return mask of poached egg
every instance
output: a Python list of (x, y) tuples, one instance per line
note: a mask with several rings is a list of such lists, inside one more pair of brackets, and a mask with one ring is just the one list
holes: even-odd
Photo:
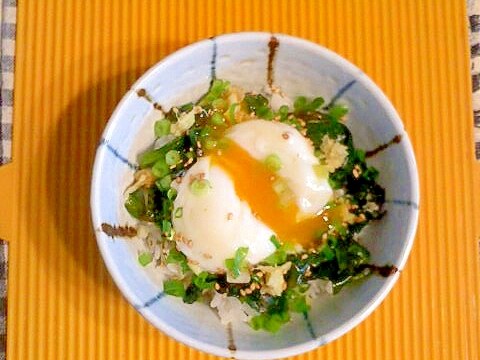
[[(191, 262), (203, 269), (212, 272), (225, 271), (225, 259), (232, 258), (239, 247), (249, 247), (246, 259), (250, 264), (256, 264), (273, 253), (276, 247), (270, 239), (274, 235), (282, 240), (305, 246), (312, 242), (317, 231), (327, 226), (323, 210), (333, 193), (328, 183), (328, 171), (318, 171), (320, 166), (312, 145), (299, 131), (288, 125), (276, 122), (256, 119), (235, 125), (226, 132), (227, 145), (224, 149), (212, 151), (197, 161), (185, 174), (180, 184), (175, 185), (178, 193), (174, 202), (173, 225), (178, 235), (177, 248), (184, 253)], [(200, 193), (192, 191), (192, 183), (200, 178), (208, 187)], [(266, 161), (274, 156), (276, 166), (272, 169)]]

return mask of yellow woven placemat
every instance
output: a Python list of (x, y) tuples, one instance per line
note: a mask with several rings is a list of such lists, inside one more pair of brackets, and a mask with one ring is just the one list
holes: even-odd
[(199, 359), (214, 358), (179, 344), (153, 328), (124, 300), (109, 277), (98, 253), (89, 218), (89, 191), (91, 167), (99, 136), (110, 114), (123, 94), (139, 75), (167, 54), (195, 40), (226, 32), (245, 30), (260, 30), (286, 33), (306, 38), (332, 49), (362, 68), (385, 91), (402, 116), (416, 151), (421, 181), (421, 204), (418, 234), (409, 262), (392, 292), (380, 307), (362, 324), (338, 340), (299, 358), (313, 359), (480, 359), (479, 281), (479, 167), (474, 161), (466, 16), (464, 1), (434, 0), (228, 1), (117, 1), (39, 0), (19, 2), (15, 90), (13, 163), (0, 169), (0, 234), (10, 241), (8, 332), (8, 359)]

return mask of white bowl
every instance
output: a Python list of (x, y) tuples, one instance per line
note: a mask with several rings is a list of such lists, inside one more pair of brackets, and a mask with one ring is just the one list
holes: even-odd
[[(154, 101), (166, 108), (199, 98), (208, 88), (212, 73), (216, 73), (217, 78), (226, 79), (248, 90), (261, 90), (267, 83), (268, 44), (272, 35), (268, 33), (235, 33), (201, 41), (178, 51), (159, 62), (137, 81), (118, 105), (107, 126), (97, 151), (92, 180), (91, 201), (93, 224), (96, 230), (98, 245), (109, 271), (117, 285), (128, 300), (146, 319), (163, 332), (190, 346), (216, 355), (246, 359), (266, 359), (286, 357), (306, 352), (334, 340), (357, 325), (377, 307), (393, 286), (405, 264), (413, 242), (417, 224), (419, 195), (417, 169), (411, 145), (398, 114), (380, 89), (359, 69), (338, 55), (316, 44), (290, 36), (274, 34), (280, 43), (273, 63), (274, 83), (291, 97), (300, 95), (323, 96), (328, 102), (333, 99), (348, 106), (350, 110), (348, 125), (352, 132), (356, 146), (368, 150), (388, 142), (397, 135), (401, 135), (401, 142), (391, 146), (369, 159), (368, 163), (378, 168), (380, 172), (379, 183), (386, 188), (386, 216), (380, 221), (367, 227), (362, 234), (362, 242), (371, 252), (373, 264), (395, 264), (400, 271), (387, 278), (374, 276), (344, 289), (337, 295), (320, 298), (312, 307), (309, 317), (311, 328), (301, 316), (296, 317), (275, 335), (254, 331), (244, 323), (235, 323), (227, 330), (207, 306), (199, 304), (187, 305), (177, 298), (162, 295), (158, 289), (158, 279), (154, 271), (142, 268), (138, 265), (132, 240), (112, 239), (99, 230), (102, 223), (124, 224), (130, 221), (123, 207), (123, 192), (132, 176), (137, 154), (153, 141), (152, 125), (158, 114), (149, 101), (138, 95), (138, 90), (144, 89)], [(236, 351), (232, 351), (231, 340), (235, 343)]]

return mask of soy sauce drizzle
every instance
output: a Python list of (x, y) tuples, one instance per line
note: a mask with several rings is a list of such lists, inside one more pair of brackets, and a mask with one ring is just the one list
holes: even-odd
[(389, 265), (379, 266), (371, 264), (363, 264), (359, 266), (360, 271), (361, 270), (369, 269), (372, 273), (377, 274), (383, 277), (388, 277), (395, 274), (398, 270), (397, 266)]
[(396, 135), (388, 142), (379, 146), (376, 148), (365, 153), (366, 157), (371, 157), (386, 149), (391, 145), (400, 143), (402, 139), (402, 135)]
[(268, 44), (269, 52), (268, 56), (267, 73), (267, 82), (270, 88), (273, 86), (274, 78), (274, 73), (273, 64), (277, 51), (279, 45), (279, 41), (276, 37), (272, 35)]
[(233, 334), (232, 326), (230, 322), (227, 326), (228, 345), (228, 349), (232, 352), (232, 357), (233, 359), (233, 355), (237, 350), (234, 339)]
[(159, 111), (164, 112), (162, 107), (158, 102), (154, 102), (152, 98), (147, 92), (146, 90), (142, 88), (137, 90), (136, 93), (138, 97), (143, 98), (148, 102), (151, 103), (154, 108)]
[(117, 237), (134, 237), (138, 234), (136, 228), (126, 225), (127, 226), (115, 225), (111, 225), (107, 223), (102, 223), (101, 226), (101, 230), (107, 235), (112, 238)]

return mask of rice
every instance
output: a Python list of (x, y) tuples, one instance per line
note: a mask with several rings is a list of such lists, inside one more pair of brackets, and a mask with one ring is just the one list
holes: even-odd
[(247, 305), (246, 304), (242, 304), (238, 298), (229, 296), (215, 292), (210, 305), (212, 308), (216, 309), (219, 316), (222, 324), (226, 325), (234, 321), (248, 322), (251, 317), (257, 315), (257, 312)]

